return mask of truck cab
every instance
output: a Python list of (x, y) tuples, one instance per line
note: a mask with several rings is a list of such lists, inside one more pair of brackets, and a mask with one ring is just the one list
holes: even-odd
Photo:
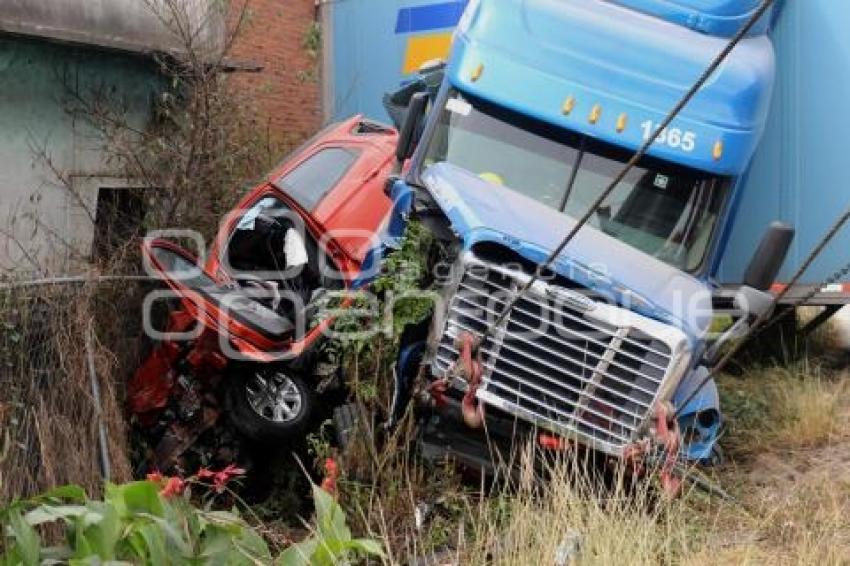
[[(627, 0), (612, 2), (597, 0), (471, 0), (457, 26), (443, 84), (431, 102), (407, 172), (390, 187), (397, 202), (409, 203), (409, 214), (443, 226), (435, 230), (455, 251), (426, 335), (418, 346), (433, 383), (447, 383), (450, 398), (468, 397), (469, 379), (456, 370), (465, 353), (460, 337), (476, 336), (482, 381), (474, 387), (475, 402), (490, 423), (513, 421), (621, 458), (650, 434), (656, 408), (669, 401), (675, 407), (686, 444), (682, 454), (690, 460), (710, 460), (722, 421), (716, 388), (712, 381), (682, 407), (711, 363), (709, 339), (717, 293), (711, 270), (724, 223), (764, 129), (775, 75), (773, 46), (766, 34), (771, 15), (759, 22), (611, 194), (548, 269), (517, 301), (516, 295), (594, 202), (756, 9), (760, 2)], [(402, 362), (397, 369), (397, 389), (409, 390), (412, 371)], [(407, 120), (417, 119), (412, 104)]]

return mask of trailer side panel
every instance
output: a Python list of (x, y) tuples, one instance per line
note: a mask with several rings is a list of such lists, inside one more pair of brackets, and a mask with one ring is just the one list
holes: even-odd
[[(834, 0), (806, 0), (806, 2), (787, 2), (774, 33), (778, 65), (778, 80), (767, 130), (742, 192), (738, 212), (720, 265), (719, 278), (724, 283), (740, 283), (745, 268), (767, 225), (776, 218), (797, 227), (797, 236), (779, 279), (780, 283), (788, 280), (839, 214), (850, 205), (850, 185), (847, 181), (848, 152), (846, 138), (850, 131), (850, 37), (846, 30), (846, 22), (850, 16), (850, 3)], [(805, 286), (820, 283), (850, 261), (850, 229), (845, 229), (808, 271), (802, 282)], [(823, 291), (834, 296), (850, 290), (850, 278), (844, 277), (838, 284)]]

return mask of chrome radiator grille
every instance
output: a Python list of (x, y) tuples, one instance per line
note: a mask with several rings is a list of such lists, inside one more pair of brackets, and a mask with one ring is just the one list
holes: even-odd
[[(579, 293), (538, 281), (514, 306), (506, 320), (481, 346), (485, 380), (477, 395), (480, 400), (557, 433), (575, 437), (603, 451), (618, 454), (625, 445), (635, 440), (657, 400), (669, 394), (680, 376), (673, 375), (688, 346), (685, 337), (679, 330), (610, 305), (595, 302)], [(478, 336), (494, 321), (527, 278), (527, 274), (484, 263), (468, 254), (463, 260), (462, 274), (455, 293), (450, 299), (445, 327), (437, 350), (433, 368), (437, 375), (446, 375), (458, 355), (455, 338), (464, 331)]]

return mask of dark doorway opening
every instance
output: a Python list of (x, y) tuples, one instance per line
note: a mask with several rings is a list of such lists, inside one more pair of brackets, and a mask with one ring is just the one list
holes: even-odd
[(109, 260), (133, 238), (141, 235), (146, 209), (145, 190), (140, 188), (99, 188), (98, 193), (94, 237), (92, 249), (92, 259), (96, 262), (101, 262)]

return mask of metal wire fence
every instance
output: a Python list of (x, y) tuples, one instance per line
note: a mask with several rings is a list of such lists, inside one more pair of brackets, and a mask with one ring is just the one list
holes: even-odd
[(139, 316), (143, 283), (111, 282), (10, 287), (0, 290), (0, 503), (37, 493), (54, 486), (72, 483), (81, 485), (91, 494), (99, 493), (106, 475), (113, 481), (125, 481), (131, 478), (130, 451), (122, 401), (127, 368), (134, 368), (144, 343), (139, 337)]

